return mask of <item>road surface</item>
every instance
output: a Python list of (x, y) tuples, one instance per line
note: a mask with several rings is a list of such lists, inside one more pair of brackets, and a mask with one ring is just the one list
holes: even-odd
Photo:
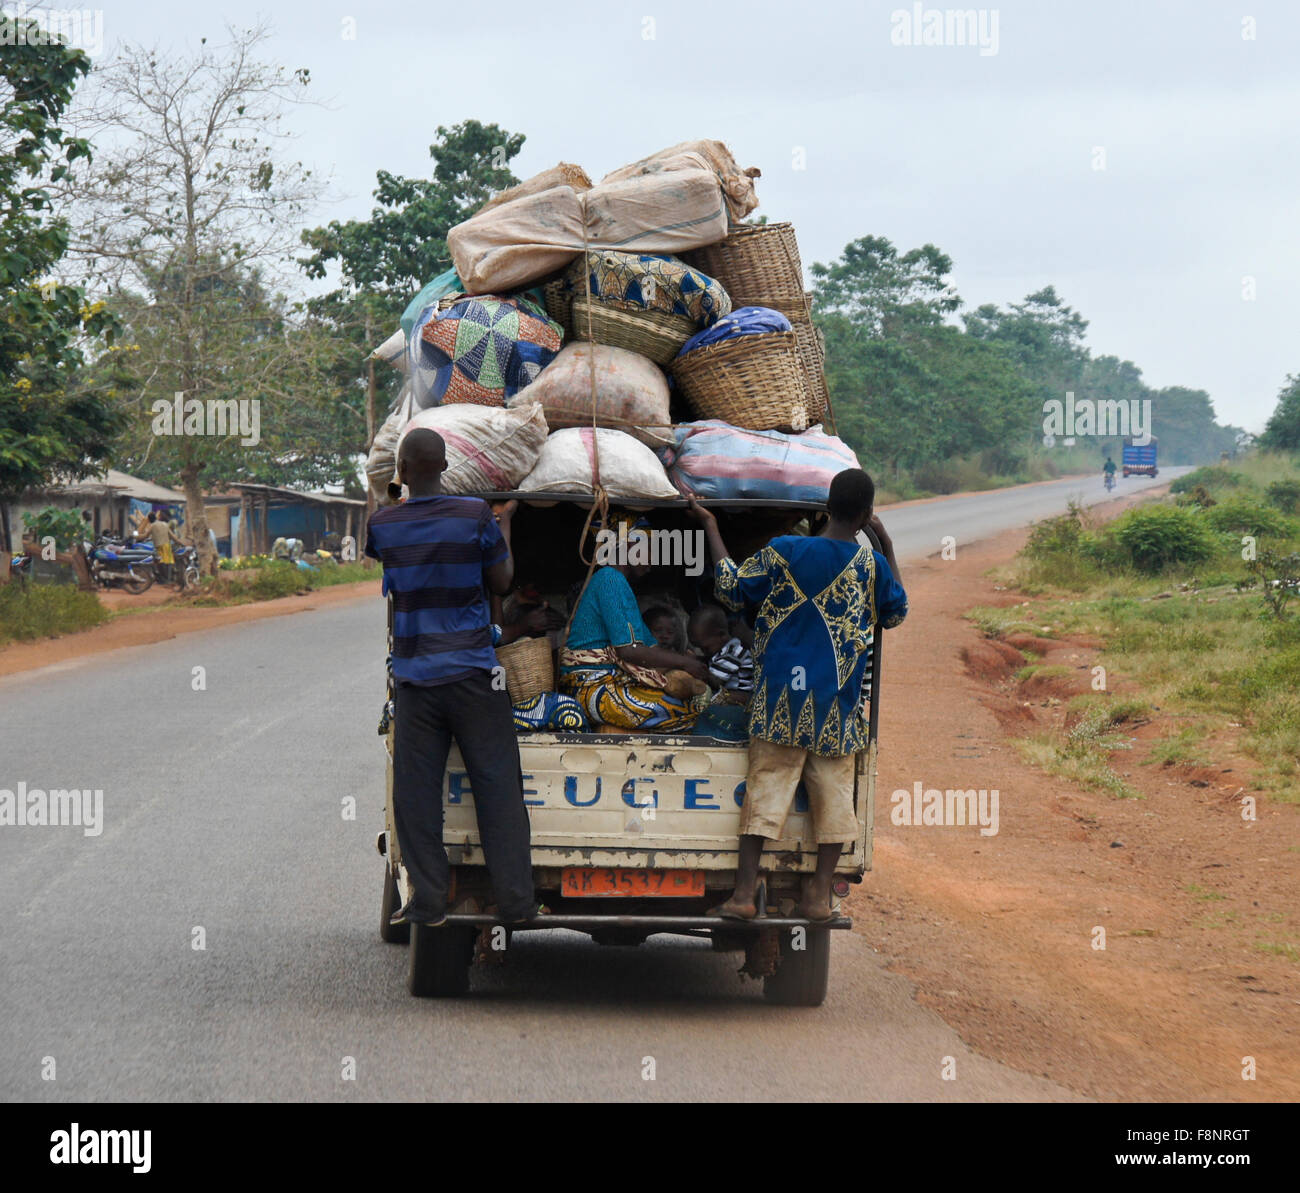
[[(376, 600), (232, 626), (0, 679), (0, 788), (103, 790), (102, 833), (88, 837), (79, 827), (0, 826), (0, 1098), (13, 1101), (534, 1099), (647, 1101), (696, 1099), (1045, 1100), (1074, 1097), (1060, 1086), (973, 1054), (940, 1019), (914, 1002), (907, 980), (885, 972), (861, 936), (834, 933), (831, 991), (822, 1009), (786, 1009), (764, 1004), (759, 984), (737, 977), (738, 954), (714, 954), (703, 941), (651, 943), (639, 949), (601, 949), (575, 933), (517, 935), (506, 967), (476, 976), (473, 997), (459, 1001), (415, 1000), (405, 993), (406, 950), (381, 943), (376, 932), (382, 867), (372, 842), (382, 823), (383, 753), (375, 731), (383, 690), (383, 615)], [(1080, 484), (1065, 482), (897, 508), (887, 518), (903, 557), (929, 554), (948, 533), (963, 542), (1057, 511)]]

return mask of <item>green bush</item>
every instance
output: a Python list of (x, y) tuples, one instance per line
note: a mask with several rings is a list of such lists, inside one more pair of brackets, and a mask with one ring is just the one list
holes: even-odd
[(1202, 516), (1206, 523), (1216, 530), (1234, 534), (1286, 536), (1294, 532), (1294, 522), (1277, 508), (1251, 497), (1242, 495), (1226, 499), (1205, 510)]
[(48, 506), (36, 515), (24, 514), (23, 520), (27, 535), (39, 543), (46, 537), (53, 537), (57, 551), (68, 551), (82, 542), (83, 537), (91, 537), (90, 529), (79, 511)]
[(109, 618), (109, 613), (94, 593), (63, 585), (27, 585), (12, 582), (0, 586), (0, 642), (37, 639), (76, 631), (100, 624)]
[(1289, 514), (1300, 514), (1300, 480), (1285, 479), (1273, 482), (1267, 486), (1266, 495), (1268, 501), (1282, 511)]
[(1071, 501), (1067, 513), (1034, 523), (1023, 551), (1026, 556), (1035, 559), (1040, 559), (1063, 552), (1077, 551), (1083, 531), (1083, 507)]
[(1220, 465), (1213, 465), (1198, 468), (1174, 480), (1170, 486), (1170, 493), (1177, 494), (1191, 491), (1199, 485), (1208, 490), (1239, 487), (1246, 481), (1241, 473)]
[(1211, 557), (1215, 549), (1215, 541), (1203, 517), (1190, 509), (1166, 505), (1154, 505), (1130, 510), (1108, 526), (1098, 545), (1102, 547), (1108, 540), (1121, 560), (1139, 571), (1154, 574), (1171, 565), (1197, 564)]

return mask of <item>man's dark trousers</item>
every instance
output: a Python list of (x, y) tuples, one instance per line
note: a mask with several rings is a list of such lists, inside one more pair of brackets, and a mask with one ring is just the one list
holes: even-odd
[(402, 858), (412, 880), (414, 909), (440, 915), (446, 908), (450, 869), (443, 841), (444, 814), (442, 792), (448, 754), (453, 738), (459, 747), (468, 773), (482, 848), (500, 918), (514, 921), (536, 912), (530, 853), (530, 824), (523, 796), (518, 746), (507, 692), (493, 688), (491, 674), (483, 669), (466, 678), (430, 687), (398, 682), (395, 692), (393, 791), (395, 826)]

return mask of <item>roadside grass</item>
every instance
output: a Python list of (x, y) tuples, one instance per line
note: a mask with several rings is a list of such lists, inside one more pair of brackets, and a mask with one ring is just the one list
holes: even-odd
[(1015, 676), (1017, 682), (1023, 682), (1035, 678), (1059, 678), (1073, 675), (1074, 668), (1062, 665), (1030, 664), (1020, 669)]
[(200, 607), (219, 607), (252, 603), (306, 593), (326, 587), (379, 579), (382, 573), (378, 567), (358, 562), (327, 564), (310, 571), (301, 569), (286, 561), (268, 561), (256, 569), (251, 577), (242, 569), (223, 569), (214, 577), (205, 579), (197, 595), (186, 598), (188, 603)]
[(1143, 798), (1142, 794), (1125, 781), (1110, 765), (1110, 755), (1115, 751), (1132, 749), (1132, 741), (1116, 730), (1121, 726), (1140, 720), (1149, 707), (1142, 701), (1113, 701), (1098, 700), (1081, 704), (1082, 714), (1064, 733), (1039, 733), (1017, 740), (1015, 745), (1026, 760), (1051, 774), (1071, 780), (1089, 788), (1103, 791), (1116, 798)]
[[(1242, 535), (1254, 531), (1256, 551), (1300, 552), (1300, 518), (1284, 509), (1295, 499), (1290, 482), (1300, 481), (1300, 467), (1293, 458), (1273, 454), (1198, 470), (1177, 482), (1182, 496), (1140, 506), (1101, 526), (1080, 509), (1036, 525), (1016, 564), (999, 572), (998, 580), (1028, 598), (1028, 605), (972, 609), (967, 615), (986, 636), (1001, 637), (1020, 629), (1045, 637), (1041, 626), (1050, 623), (1056, 636), (1090, 635), (1105, 643), (1095, 660), (1106, 669), (1108, 687), (1123, 682), (1166, 713), (1193, 715), (1196, 722), (1155, 743), (1149, 755), (1153, 762), (1204, 764), (1212, 760), (1204, 741), (1220, 726), (1241, 730), (1239, 747), (1258, 764), (1252, 786), (1280, 802), (1300, 804), (1300, 604), (1282, 618), (1268, 612), (1258, 587), (1251, 587)], [(1044, 768), (1091, 785), (1117, 790), (1103, 751), (1084, 757), (1059, 735), (1035, 738), (1023, 749)], [(1198, 488), (1208, 506), (1187, 499)]]
[(0, 644), (57, 636), (93, 627), (107, 621), (111, 613), (101, 603), (95, 593), (82, 591), (73, 585), (21, 583), (12, 581), (0, 587)]

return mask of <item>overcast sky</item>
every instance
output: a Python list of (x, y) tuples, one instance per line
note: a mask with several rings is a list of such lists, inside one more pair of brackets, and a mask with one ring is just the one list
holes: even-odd
[(956, 286), (967, 306), (1015, 301), (1049, 283), (1089, 321), (1089, 348), (1135, 361), (1151, 386), (1182, 384), (1209, 390), (1220, 419), (1260, 430), (1288, 372), (1300, 372), (1300, 277), (1300, 3), (1281, 2), (1013, 0), (982, 10), (984, 45), (896, 45), (923, 14), (945, 6), (888, 2), (716, 3), (678, 0), (426, 3), (213, 0), (185, 7), (124, 0), (103, 8), (104, 52), (123, 39), (175, 51), (266, 16), (275, 26), (265, 57), (311, 71), (314, 89), (330, 106), (293, 111), (301, 157), (333, 177), (332, 200), (312, 222), (368, 215), (376, 169), (425, 176), (434, 128), (470, 117), (528, 136), (513, 170), (522, 177), (567, 159), (593, 176), (681, 140), (704, 136), (727, 141), (741, 164), (760, 166), (760, 214), (794, 221), (805, 262), (830, 260), (859, 235), (884, 235), (903, 250), (930, 241), (952, 256)]

